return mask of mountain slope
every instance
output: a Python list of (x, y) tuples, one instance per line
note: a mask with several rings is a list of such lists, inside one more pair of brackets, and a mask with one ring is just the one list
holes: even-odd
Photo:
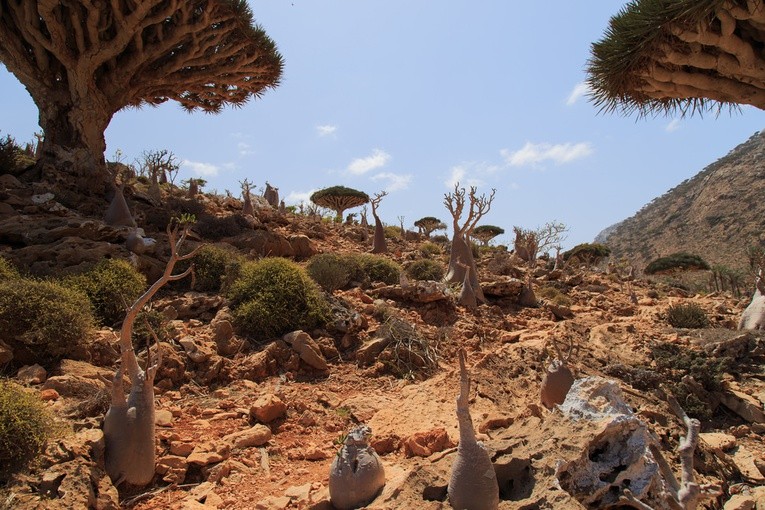
[(616, 257), (626, 257), (641, 270), (655, 258), (680, 251), (684, 251), (699, 255), (712, 265), (718, 264), (739, 269), (748, 267), (746, 251), (750, 245), (765, 243), (765, 142), (765, 130), (754, 135), (698, 174), (653, 200), (633, 216), (603, 230), (595, 240), (607, 244)]

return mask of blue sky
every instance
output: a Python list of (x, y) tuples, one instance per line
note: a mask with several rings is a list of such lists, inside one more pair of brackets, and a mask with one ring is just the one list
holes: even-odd
[[(186, 114), (176, 103), (117, 113), (106, 133), (108, 160), (119, 149), (128, 163), (146, 150), (169, 148), (183, 163), (181, 178), (200, 176), (208, 180), (207, 190), (239, 192), (238, 181), (247, 178), (261, 187), (268, 180), (289, 203), (297, 203), (315, 189), (341, 184), (371, 193), (385, 189), (390, 192), (378, 209), (384, 222), (397, 225), (401, 215), (408, 227), (425, 215), (451, 222), (442, 197), (456, 182), (479, 185), (479, 192), (497, 188), (495, 203), (482, 223), (503, 227), (508, 233), (495, 241), (510, 244), (513, 225), (534, 228), (554, 219), (570, 227), (565, 247), (592, 240), (600, 230), (635, 213), (645, 203), (695, 174), (765, 126), (765, 112), (745, 106), (739, 114), (687, 119), (661, 117), (641, 120), (599, 113), (582, 91), (590, 44), (601, 37), (610, 18), (622, 3), (600, 0), (583, 3), (558, 0), (539, 2), (429, 0), (251, 0), (256, 19), (276, 42), (286, 61), (282, 85), (239, 109), (225, 109), (220, 115)], [(36, 108), (19, 82), (0, 65), (0, 136), (9, 133), (23, 143), (38, 129)]]

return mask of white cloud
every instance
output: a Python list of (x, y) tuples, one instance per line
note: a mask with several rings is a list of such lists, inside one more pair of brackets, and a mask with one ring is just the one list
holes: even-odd
[(382, 172), (370, 177), (374, 181), (385, 180), (389, 181), (384, 190), (390, 192), (403, 189), (407, 189), (412, 179), (412, 175), (408, 174), (406, 175), (402, 175), (389, 172)]
[(237, 146), (239, 153), (239, 155), (242, 156), (250, 155), (256, 153), (252, 150), (252, 146), (248, 143), (244, 142), (239, 142), (238, 141)]
[(287, 204), (294, 205), (302, 203), (310, 203), (310, 197), (317, 189), (313, 189), (306, 192), (298, 191), (291, 191), (285, 198), (285, 203)]
[(502, 149), (500, 152), (506, 163), (511, 166), (521, 166), (538, 164), (547, 161), (551, 161), (557, 164), (564, 164), (591, 155), (594, 151), (590, 143), (585, 142), (573, 144), (574, 143), (557, 144), (543, 143), (535, 144), (528, 142), (520, 150), (511, 152), (507, 149)]
[(567, 99), (566, 104), (570, 106), (574, 104), (581, 98), (590, 92), (591, 90), (589, 86), (586, 82), (581, 82), (576, 84), (574, 88), (569, 95)]
[(337, 126), (331, 125), (319, 125), (315, 127), (319, 136), (324, 137), (335, 134), (337, 130)]
[[(481, 186), (485, 182), (476, 177), (475, 173), (485, 167), (484, 166), (471, 163), (464, 163), (466, 164), (457, 165), (451, 168), (450, 174), (444, 184), (449, 188), (453, 188), (459, 183), (460, 187), (473, 186)], [(468, 173), (470, 170), (470, 176)]]
[(213, 177), (218, 175), (220, 170), (219, 167), (210, 163), (196, 162), (188, 160), (182, 160), (181, 167), (189, 170), (197, 176), (204, 177)]
[(348, 165), (347, 170), (354, 175), (362, 175), (374, 169), (383, 167), (391, 158), (389, 154), (379, 149), (375, 149), (372, 155), (364, 158), (355, 159)]
[(673, 132), (677, 130), (681, 127), (681, 123), (680, 119), (675, 118), (674, 120), (673, 118), (665, 128), (666, 132)]

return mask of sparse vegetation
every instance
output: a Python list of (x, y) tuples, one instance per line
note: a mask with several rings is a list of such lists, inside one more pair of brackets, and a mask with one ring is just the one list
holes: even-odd
[(444, 267), (439, 262), (429, 259), (420, 259), (411, 264), (406, 270), (406, 274), (410, 277), (416, 280), (433, 280), (438, 281), (442, 279), (445, 273)]
[(667, 322), (674, 327), (679, 328), (690, 328), (697, 329), (707, 327), (709, 322), (706, 312), (696, 303), (692, 302), (669, 306), (667, 313)]
[(570, 297), (566, 295), (556, 288), (552, 286), (544, 286), (539, 288), (536, 292), (538, 296), (558, 306), (570, 307), (573, 303)]
[(649, 263), (644, 272), (649, 275), (663, 272), (693, 270), (710, 270), (710, 265), (699, 256), (682, 252), (678, 252), (665, 257), (659, 258)]
[(146, 278), (127, 261), (115, 259), (104, 259), (87, 272), (65, 278), (62, 282), (65, 286), (82, 291), (91, 302), (96, 319), (102, 325), (111, 326), (122, 320), (126, 309), (143, 291), (147, 286)]
[(266, 258), (261, 260), (244, 264), (237, 279), (232, 284), (228, 292), (231, 303), (235, 326), (240, 333), (256, 341), (263, 341), (299, 329), (310, 330), (326, 322), (328, 315), (328, 306), (318, 286), (301, 266), (283, 258)]
[(0, 478), (15, 468), (20, 468), (24, 463), (40, 453), (51, 430), (51, 419), (41, 400), (31, 393), (26, 391), (20, 386), (8, 380), (0, 380)]
[(8, 260), (3, 257), (0, 257), (0, 281), (19, 277), (18, 271)]
[(0, 281), (0, 340), (42, 365), (50, 365), (75, 350), (83, 343), (94, 322), (90, 303), (86, 295), (79, 291), (54, 282), (22, 278), (19, 279)]

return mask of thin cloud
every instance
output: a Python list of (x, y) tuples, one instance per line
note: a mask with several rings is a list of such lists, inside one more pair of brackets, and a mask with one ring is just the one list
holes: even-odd
[(392, 158), (389, 154), (379, 149), (375, 149), (372, 155), (364, 158), (354, 159), (347, 167), (348, 172), (355, 175), (361, 175), (375, 169), (383, 167)]
[(337, 130), (337, 126), (331, 125), (317, 125), (316, 128), (317, 134), (321, 137), (326, 137), (335, 134)]
[(453, 188), (458, 184), (463, 187), (466, 186), (479, 186), (485, 183), (475, 175), (476, 168), (476, 164), (466, 163), (465, 164), (457, 165), (450, 169), (450, 175), (444, 183), (447, 188)]
[(581, 82), (576, 84), (574, 88), (569, 95), (566, 102), (567, 105), (570, 106), (574, 104), (581, 98), (587, 94), (591, 91), (589, 84), (585, 82)]
[(213, 177), (219, 175), (220, 168), (214, 164), (201, 162), (196, 162), (188, 160), (183, 160), (181, 164), (181, 168), (187, 169), (197, 176), (206, 177)]
[(502, 149), (500, 152), (506, 163), (511, 166), (522, 166), (538, 164), (542, 163), (546, 161), (551, 161), (559, 165), (569, 163), (578, 159), (590, 156), (594, 151), (590, 143), (585, 142), (581, 143), (573, 143), (557, 144), (543, 143), (535, 144), (528, 142), (519, 150), (510, 152), (508, 149)]
[(387, 172), (381, 172), (371, 177), (372, 181), (386, 180), (389, 182), (385, 187), (385, 191), (391, 192), (408, 188), (413, 176), (409, 174), (404, 175)]
[(288, 194), (285, 198), (285, 203), (288, 204), (294, 205), (302, 203), (306, 203), (310, 202), (310, 197), (317, 189), (313, 189), (307, 192), (297, 191), (293, 191)]
[(253, 154), (255, 153), (250, 144), (245, 142), (238, 142), (237, 144), (237, 148), (240, 156), (244, 156)]
[(668, 125), (665, 126), (665, 130), (668, 132), (673, 132), (677, 130), (681, 127), (681, 123), (680, 119), (675, 118), (670, 121)]

